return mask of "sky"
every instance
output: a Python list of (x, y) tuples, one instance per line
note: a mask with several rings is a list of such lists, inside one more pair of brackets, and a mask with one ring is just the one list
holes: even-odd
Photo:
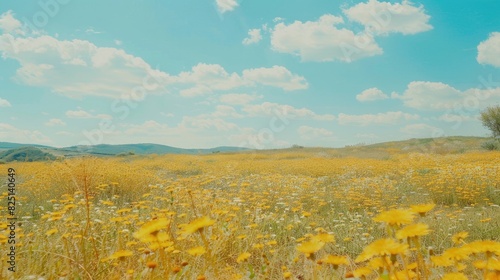
[(288, 147), (292, 145), (334, 147), (418, 138), (462, 135), (467, 136), (489, 136), (478, 118), (482, 109), (500, 102), (500, 4), (497, 0), (384, 1), (282, 0), (147, 0), (137, 1), (85, 0), (52, 0), (30, 1), (2, 0), (0, 7), (0, 141), (49, 145), (59, 147), (102, 144), (155, 143), (184, 148), (205, 148), (221, 146), (240, 146), (260, 149)]

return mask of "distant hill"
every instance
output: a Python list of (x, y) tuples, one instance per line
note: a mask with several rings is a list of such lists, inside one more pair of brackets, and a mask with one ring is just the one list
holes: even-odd
[(71, 157), (86, 155), (103, 156), (125, 156), (129, 155), (170, 154), (205, 154), (221, 152), (234, 152), (248, 150), (247, 148), (225, 146), (207, 149), (186, 149), (157, 144), (146, 143), (136, 144), (122, 144), (116, 145), (104, 144), (89, 146), (74, 146), (62, 148), (58, 148), (41, 145), (35, 145), (4, 142), (0, 142), (0, 161), (6, 162), (13, 161), (25, 161), (21, 159), (27, 158), (30, 161), (34, 161), (55, 159), (57, 156)]
[[(167, 154), (204, 154), (234, 152), (250, 151), (250, 149), (238, 147), (224, 146), (207, 149), (186, 149), (151, 143), (113, 145), (105, 144), (90, 146), (74, 146), (62, 148), (57, 148), (41, 145), (34, 145), (4, 142), (0, 142), (0, 161), (6, 162), (15, 160), (20, 161), (32, 161), (52, 159), (60, 156), (65, 157), (74, 157), (86, 155), (103, 156), (116, 156), (145, 155), (156, 154), (160, 155)], [(451, 137), (412, 139), (399, 141), (386, 142), (368, 145), (360, 144), (338, 148), (305, 147), (297, 146), (286, 150), (298, 150), (308, 153), (312, 152), (320, 155), (338, 157), (355, 157), (388, 158), (393, 154), (404, 153), (438, 153), (442, 154), (459, 153), (476, 150), (485, 150), (480, 146), (490, 138), (479, 137), (453, 136)], [(276, 152), (283, 151), (281, 150), (262, 150), (263, 153)]]
[(36, 147), (21, 147), (19, 148), (11, 149), (6, 151), (0, 152), (0, 161), (5, 162), (19, 161), (26, 162), (52, 160), (57, 159), (53, 154), (45, 152), (40, 149)]
[(403, 152), (434, 152), (437, 150), (446, 150), (450, 151), (454, 150), (458, 151), (475, 150), (482, 149), (481, 144), (489, 139), (484, 137), (460, 136), (448, 136), (450, 137), (428, 138), (413, 138), (408, 140), (379, 143), (363, 146), (367, 148), (390, 149), (399, 149)]
[(42, 145), (32, 144), (10, 143), (12, 142), (0, 142), (0, 151), (14, 149), (25, 147), (29, 147), (46, 148), (53, 148), (51, 147)]
[(204, 154), (216, 152), (229, 152), (247, 150), (246, 148), (234, 147), (221, 147), (206, 149), (186, 149), (156, 144), (144, 143), (142, 144), (127, 144), (115, 145), (103, 144), (91, 146), (74, 146), (60, 149), (61, 151), (80, 152), (92, 154), (109, 155), (115, 155), (129, 153), (145, 155), (150, 154)]
[(491, 139), (486, 137), (460, 136), (448, 136), (450, 137), (428, 138), (415, 138), (406, 140), (386, 142), (371, 144), (360, 143), (339, 148), (311, 147), (304, 147), (296, 145), (287, 149), (262, 150), (261, 153), (274, 153), (279, 154), (285, 151), (292, 151), (294, 154), (303, 154), (305, 156), (312, 153), (319, 157), (328, 157), (342, 158), (346, 157), (365, 158), (388, 159), (397, 154), (417, 153), (428, 154), (456, 154), (474, 151), (486, 151), (481, 145)]

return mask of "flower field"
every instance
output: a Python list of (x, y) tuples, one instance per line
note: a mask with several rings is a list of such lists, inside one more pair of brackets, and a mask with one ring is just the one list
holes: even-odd
[[(6, 204), (2, 204), (0, 241), (2, 248), (1, 279), (500, 279), (500, 152), (471, 152), (456, 154), (393, 153), (388, 157), (343, 157), (330, 150), (319, 151), (304, 149), (248, 153), (198, 155), (133, 156), (118, 158), (77, 158), (51, 162), (14, 163), (7, 166), (16, 170), (17, 182), (16, 272), (8, 271), (7, 259), (8, 214)], [(7, 201), (5, 191), (1, 201)]]

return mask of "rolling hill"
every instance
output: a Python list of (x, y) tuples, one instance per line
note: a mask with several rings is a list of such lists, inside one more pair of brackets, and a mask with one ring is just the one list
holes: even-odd
[(157, 144), (144, 143), (138, 144), (126, 144), (114, 145), (104, 144), (89, 146), (75, 146), (59, 148), (41, 145), (13, 143), (7, 142), (0, 142), (0, 161), (6, 162), (15, 161), (25, 161), (26, 157), (29, 161), (53, 159), (59, 156), (68, 157), (72, 157), (85, 155), (106, 156), (144, 155), (155, 154), (206, 154), (218, 152), (235, 152), (249, 150), (245, 148), (225, 146), (206, 149), (186, 149)]
[[(185, 149), (164, 145), (147, 143), (135, 144), (121, 144), (117, 145), (103, 144), (91, 146), (74, 146), (62, 148), (57, 148), (48, 146), (24, 144), (4, 142), (0, 142), (0, 161), (5, 162), (16, 160), (20, 161), (29, 160), (43, 160), (52, 159), (58, 157), (73, 157), (86, 155), (103, 156), (119, 156), (161, 154), (202, 154), (251, 151), (250, 149), (238, 147), (224, 146), (206, 149)], [(483, 137), (453, 136), (451, 137), (412, 139), (400, 141), (385, 142), (367, 145), (361, 144), (343, 147), (343, 148), (302, 147), (298, 146), (289, 149), (299, 149), (307, 153), (312, 152), (320, 153), (325, 153), (330, 156), (343, 157), (362, 157), (387, 158), (396, 153), (461, 153), (474, 150), (483, 150), (481, 145), (489, 139)], [(279, 151), (284, 149), (277, 149), (260, 151), (264, 153)]]
[(19, 161), (27, 162), (38, 161), (53, 160), (57, 158), (51, 153), (45, 152), (40, 149), (36, 147), (29, 147), (21, 146), (21, 147), (8, 150), (0, 152), (0, 160), (4, 162)]

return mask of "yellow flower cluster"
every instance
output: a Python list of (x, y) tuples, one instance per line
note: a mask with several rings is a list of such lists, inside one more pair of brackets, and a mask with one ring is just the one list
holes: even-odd
[[(499, 242), (500, 222), (500, 154), (479, 152), (456, 154), (417, 154), (378, 150), (362, 157), (345, 156), (334, 150), (304, 149), (299, 151), (294, 150), (198, 155), (135, 156), (123, 158), (78, 158), (46, 163), (12, 163), (19, 174), (16, 244), (23, 267), (14, 277), (21, 279), (36, 277), (52, 279), (373, 279), (498, 279), (500, 275), (500, 246)], [(0, 222), (0, 245), (8, 246), (10, 232), (8, 223)], [(1, 221), (7, 221), (7, 210), (2, 206)], [(0, 270), (0, 279), (10, 277)]]

